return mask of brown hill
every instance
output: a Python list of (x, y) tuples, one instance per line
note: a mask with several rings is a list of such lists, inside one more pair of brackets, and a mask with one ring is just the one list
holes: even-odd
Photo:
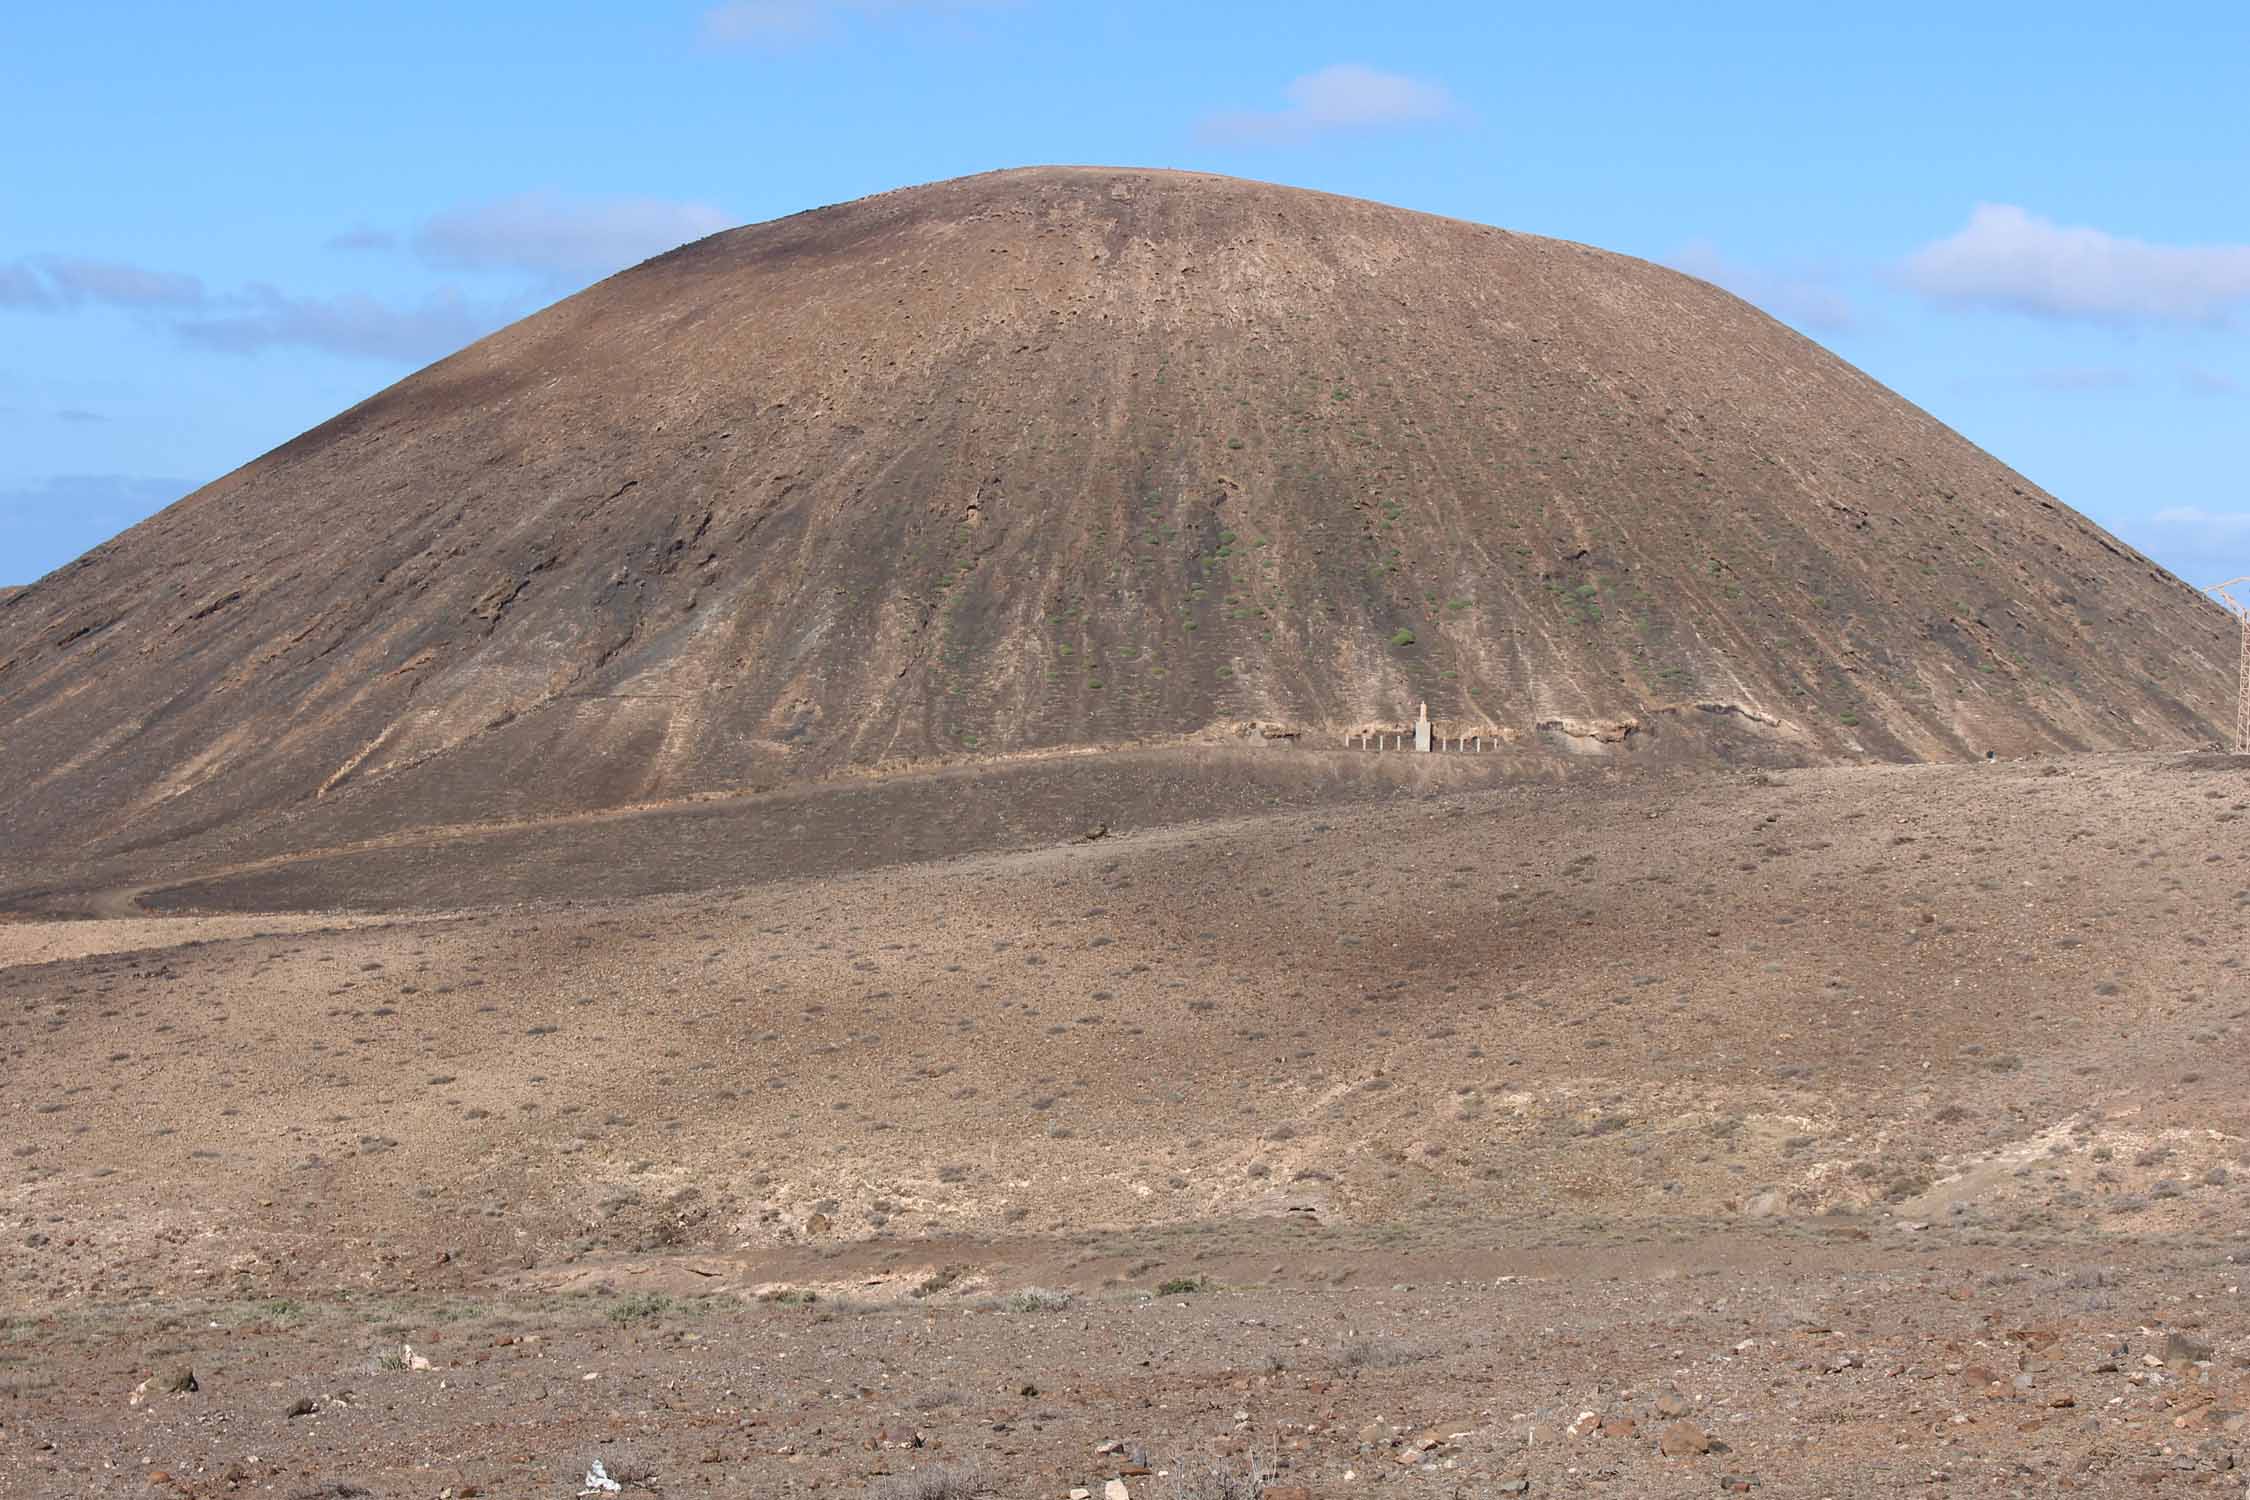
[(1723, 291), (1661, 268), (1587, 248), (1310, 192), (1210, 177), (1108, 169), (1030, 169), (915, 188), (714, 236), (610, 279), (409, 378), (0, 602), (0, 842), (27, 863), (267, 828), (383, 829), (588, 809), (917, 760), (1162, 739), (1260, 720), (1291, 725), (1308, 748), (1430, 705), (1443, 730), (1491, 734), (1509, 753), (1918, 759), (2061, 748), (2169, 747), (2216, 738), (2231, 695), (2232, 626), (2191, 591), (1908, 403)]

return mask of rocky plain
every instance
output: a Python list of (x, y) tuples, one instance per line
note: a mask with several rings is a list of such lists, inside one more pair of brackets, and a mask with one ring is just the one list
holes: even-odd
[[(1459, 759), (1280, 748), (1225, 756), (1150, 753), (1130, 777), (1089, 757), (1010, 783), (992, 769), (844, 796), (761, 796), (312, 852), (165, 888), (44, 894), (1, 923), (0, 1494), (163, 1496), (871, 1495), (881, 1497), (1809, 1496), (2243, 1495), (2250, 1386), (2250, 1096), (2242, 1089), (2250, 758), (2209, 753), (2044, 756), (1976, 764), (1620, 771), (1520, 782)], [(1006, 824), (948, 823), (941, 809), (984, 796), (1013, 806)]]

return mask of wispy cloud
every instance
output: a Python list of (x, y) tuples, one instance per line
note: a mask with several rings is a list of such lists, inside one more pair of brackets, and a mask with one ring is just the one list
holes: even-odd
[(60, 301), (69, 306), (85, 302), (127, 308), (187, 308), (202, 305), (206, 299), (204, 284), (197, 276), (160, 271), (125, 263), (82, 258), (52, 257), (41, 264)]
[(55, 413), (57, 420), (71, 424), (98, 424), (109, 420), (104, 414), (83, 408), (62, 408)]
[(498, 305), (472, 303), (452, 291), (437, 293), (417, 305), (401, 306), (363, 295), (305, 297), (288, 295), (268, 286), (254, 286), (219, 309), (174, 323), (176, 333), (190, 344), (222, 352), (247, 354), (280, 347), (306, 348), (346, 356), (421, 363), (455, 351), (505, 323), (514, 312)]
[[(414, 305), (397, 305), (356, 293), (331, 297), (294, 296), (260, 283), (232, 293), (211, 293), (199, 277), (117, 262), (50, 256), (0, 266), (0, 304), (61, 316), (89, 306), (122, 309), (198, 348), (248, 354), (276, 347), (298, 347), (347, 356), (420, 363), (459, 348), (523, 312), (520, 301), (477, 303), (448, 288)], [(66, 421), (102, 420), (96, 413), (58, 413)]]
[(710, 204), (645, 197), (574, 198), (552, 192), (529, 192), (458, 207), (430, 218), (415, 235), (414, 251), (429, 264), (451, 270), (508, 270), (563, 280), (604, 275), (730, 226), (734, 219)]
[(2159, 509), (2150, 518), (2152, 523), (2161, 526), (2188, 528), (2212, 534), (2238, 538), (2250, 538), (2250, 511), (2215, 511), (2196, 506), (2178, 506)]
[(54, 299), (44, 280), (27, 261), (0, 264), (0, 307), (24, 309), (45, 310), (54, 306)]
[(2093, 395), (2139, 389), (2146, 386), (2146, 378), (2126, 369), (2110, 366), (2059, 365), (2016, 369), (1991, 368), (1958, 373), (1950, 382), (1957, 391), (1985, 393), (2031, 391), (2054, 395)]
[(331, 236), (323, 242), (323, 248), (333, 251), (352, 252), (385, 251), (395, 248), (398, 239), (391, 232), (368, 226), (358, 226)]
[(837, 33), (846, 19), (901, 18), (915, 14), (944, 15), (1011, 6), (1017, 0), (729, 0), (704, 11), (699, 30), (706, 44), (784, 50), (821, 40)]
[[(465, 205), (429, 218), (412, 238), (413, 253), (431, 268), (460, 272), (505, 272), (532, 278), (530, 287), (485, 301), (445, 287), (415, 303), (400, 303), (360, 294), (301, 296), (261, 283), (232, 292), (214, 292), (197, 276), (113, 261), (52, 255), (0, 263), (0, 307), (59, 315), (91, 306), (132, 312), (197, 347), (234, 354), (293, 347), (359, 358), (420, 362), (454, 351), (526, 311), (535, 301), (729, 226), (733, 219), (712, 205), (647, 197), (575, 198), (552, 192), (532, 192)], [(326, 245), (338, 250), (377, 250), (396, 244), (388, 231), (362, 226), (333, 236)]]
[(2181, 370), (2181, 381), (2191, 394), (2202, 396), (2234, 396), (2244, 393), (2244, 384), (2233, 376), (2220, 372), (2191, 367)]
[(1937, 301), (2002, 309), (2041, 317), (2116, 322), (2222, 323), (2250, 297), (2250, 245), (2163, 246), (2086, 227), (2062, 226), (2010, 204), (1979, 204), (1961, 231), (1917, 250), (1898, 269), (1905, 285)]
[(2135, 383), (2128, 371), (2107, 367), (2052, 367), (2032, 370), (2022, 377), (2023, 383), (2037, 389), (2058, 393), (2085, 393), (2120, 390), (2131, 387)]
[(132, 309), (190, 308), (203, 304), (207, 295), (202, 281), (196, 276), (159, 271), (125, 263), (78, 257), (44, 256), (20, 260), (0, 267), (0, 305), (47, 311), (75, 308), (90, 304)]
[(1835, 285), (1834, 274), (1820, 267), (1755, 266), (1729, 259), (1708, 241), (1694, 241), (1667, 259), (1675, 269), (1719, 285), (1793, 326), (1820, 332), (1841, 332), (1854, 328), (1859, 320), (1850, 298)]
[(1435, 124), (1459, 117), (1460, 110), (1444, 85), (1358, 64), (1334, 64), (1293, 79), (1284, 90), (1285, 106), (1275, 110), (1222, 112), (1208, 116), (1199, 124), (1199, 134), (1208, 141), (1263, 142), (1299, 140), (1331, 132), (1373, 130)]

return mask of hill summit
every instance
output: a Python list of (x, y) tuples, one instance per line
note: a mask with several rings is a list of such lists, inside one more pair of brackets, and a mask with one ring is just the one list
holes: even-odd
[(417, 373), (0, 602), (0, 840), (19, 852), (141, 847), (346, 802), (366, 829), (589, 810), (857, 769), (1270, 727), (1307, 750), (1429, 710), (1441, 734), (1480, 734), (1502, 754), (1908, 760), (2082, 748), (2163, 748), (2217, 738), (2231, 698), (2232, 624), (2174, 579), (1867, 376), (1725, 292), (1673, 271), (1585, 247), (1323, 194), (1203, 175), (1041, 167), (907, 189), (712, 236), (613, 277)]

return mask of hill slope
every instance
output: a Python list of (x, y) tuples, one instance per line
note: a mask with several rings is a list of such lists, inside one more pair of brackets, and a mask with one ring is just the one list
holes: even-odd
[(1741, 301), (1689, 277), (1591, 249), (1309, 192), (1209, 177), (1107, 169), (1033, 169), (915, 188), (715, 236), (621, 274), (436, 364), (199, 492), (0, 605), (0, 839), (21, 854), (141, 847), (317, 808), (368, 828), (591, 808), (896, 761), (1163, 737), (1256, 718), (1298, 726), (1311, 746), (1429, 705), (1441, 728), (1611, 755), (1718, 752), (1732, 735), (1785, 759), (1924, 758), (2056, 748), (2166, 747), (2215, 738), (2231, 692), (2232, 629), (2215, 608), (1912, 406)]

